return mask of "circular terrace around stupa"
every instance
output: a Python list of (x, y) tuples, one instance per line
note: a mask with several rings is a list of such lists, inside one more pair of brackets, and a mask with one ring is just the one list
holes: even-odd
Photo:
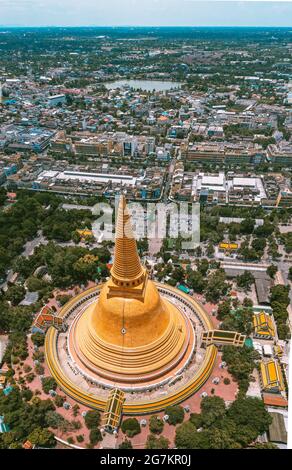
[(71, 397), (88, 406), (103, 410), (110, 389), (118, 388), (124, 391), (126, 399), (122, 411), (127, 414), (145, 413), (160, 410), (171, 404), (181, 402), (199, 389), (210, 375), (216, 358), (216, 346), (210, 345), (205, 349), (201, 347), (201, 333), (212, 328), (211, 320), (202, 306), (191, 297), (173, 287), (155, 282), (149, 279), (146, 269), (141, 265), (124, 196), (122, 196), (119, 204), (116, 235), (114, 261), (110, 278), (106, 283), (85, 291), (68, 302), (58, 314), (66, 323), (68, 327), (66, 331), (60, 332), (51, 327), (47, 332), (45, 345), (46, 359), (51, 372), (61, 388)]

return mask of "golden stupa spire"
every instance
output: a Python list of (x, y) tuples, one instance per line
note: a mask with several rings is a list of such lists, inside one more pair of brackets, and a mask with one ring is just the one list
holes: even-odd
[(111, 276), (114, 283), (119, 286), (126, 287), (131, 287), (138, 286), (144, 279), (145, 273), (145, 269), (142, 267), (138, 253), (136, 241), (133, 232), (131, 224), (131, 218), (127, 206), (125, 196), (121, 195), (119, 203), (116, 228), (114, 259), (113, 266), (111, 270)]

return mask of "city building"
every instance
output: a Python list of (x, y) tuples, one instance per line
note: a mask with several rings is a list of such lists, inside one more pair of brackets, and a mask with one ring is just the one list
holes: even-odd
[(219, 174), (199, 172), (188, 172), (184, 171), (184, 163), (180, 161), (176, 163), (173, 175), (170, 195), (172, 199), (180, 200), (195, 201), (204, 204), (212, 205), (216, 204), (223, 205), (227, 204), (247, 206), (266, 204), (267, 199), (267, 195), (264, 178), (260, 176), (246, 176), (240, 173), (236, 176), (232, 173), (219, 172)]
[(61, 105), (65, 103), (66, 103), (66, 96), (63, 94), (59, 94), (57, 95), (49, 96), (48, 99), (48, 106), (51, 107), (57, 106), (61, 104)]
[(285, 167), (291, 167), (292, 163), (292, 146), (291, 142), (283, 141), (279, 142), (281, 143), (275, 144), (270, 144), (267, 149), (267, 159), (273, 164)]
[(197, 143), (189, 143), (186, 141), (182, 143), (181, 150), (182, 159), (191, 162), (196, 162), (202, 164), (206, 163), (219, 164), (258, 164), (265, 160), (265, 154), (261, 146), (250, 142), (246, 143), (242, 143), (238, 142), (234, 143), (231, 142), (209, 141)]

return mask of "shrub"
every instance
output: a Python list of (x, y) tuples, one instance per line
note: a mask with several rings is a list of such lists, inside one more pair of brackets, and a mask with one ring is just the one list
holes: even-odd
[(47, 426), (48, 426), (54, 429), (60, 429), (62, 426), (62, 429), (64, 429), (66, 424), (67, 424), (67, 428), (69, 427), (69, 423), (63, 416), (56, 412), (51, 410), (46, 413), (46, 418), (45, 416)]
[(31, 339), (34, 344), (35, 345), (39, 347), (43, 346), (44, 344), (45, 339), (45, 335), (41, 333), (36, 333), (31, 335)]
[(50, 390), (54, 390), (57, 388), (57, 384), (54, 378), (52, 377), (46, 377), (42, 379), (42, 385), (43, 391), (48, 395)]
[(132, 437), (140, 433), (141, 431), (140, 425), (137, 419), (135, 418), (128, 418), (122, 422), (122, 424), (121, 429), (122, 427), (122, 432), (128, 436), (126, 437)]
[(35, 371), (37, 375), (43, 375), (44, 373), (44, 367), (42, 365), (38, 364), (35, 367)]
[(90, 441), (90, 442), (92, 445), (96, 445), (98, 442), (102, 440), (102, 436), (100, 430), (98, 429), (91, 429), (89, 437)]
[(22, 397), (26, 400), (24, 401), (30, 401), (32, 399), (33, 395), (32, 391), (30, 389), (26, 389), (21, 392)]
[(38, 350), (33, 353), (33, 360), (37, 360), (41, 363), (45, 362), (44, 361), (44, 352)]
[(227, 377), (225, 377), (223, 381), (223, 382), (225, 385), (229, 385), (230, 383), (230, 379)]
[(152, 434), (159, 434), (163, 431), (164, 423), (162, 419), (158, 416), (157, 415), (153, 415), (150, 417), (149, 424), (149, 428)]
[(56, 298), (60, 305), (62, 306), (66, 304), (72, 297), (73, 296), (65, 294), (63, 295), (58, 295)]
[(85, 423), (88, 429), (93, 429), (98, 427), (100, 423), (100, 413), (96, 410), (90, 410), (92, 411), (88, 411), (85, 417)]
[(68, 436), (67, 442), (70, 444), (74, 444), (74, 438), (70, 436), (69, 438)]
[(119, 446), (120, 449), (131, 449), (133, 448), (132, 445), (131, 441), (130, 441), (127, 439), (125, 439)]
[(78, 404), (75, 404), (72, 409), (73, 415), (75, 418), (78, 414), (78, 412), (80, 408)]
[(65, 401), (66, 400), (64, 396), (58, 395), (56, 395), (54, 399), (55, 405), (58, 407), (62, 407)]
[(77, 442), (80, 442), (78, 443), (84, 442), (84, 436), (82, 435), (77, 435), (76, 438)]
[(162, 436), (158, 437), (158, 439), (155, 435), (151, 434), (147, 437), (146, 445), (146, 449), (168, 449), (169, 445), (169, 440), (166, 438)]
[(34, 430), (27, 438), (31, 443), (41, 447), (55, 447), (56, 443), (56, 441), (52, 432), (47, 429), (44, 429), (40, 427), (38, 427), (34, 429)]
[(78, 430), (82, 428), (82, 426), (81, 422), (76, 420), (72, 420), (71, 423), (71, 425), (74, 430)]
[(34, 380), (35, 376), (35, 374), (33, 373), (31, 373), (26, 376), (26, 380), (29, 384), (30, 383)]

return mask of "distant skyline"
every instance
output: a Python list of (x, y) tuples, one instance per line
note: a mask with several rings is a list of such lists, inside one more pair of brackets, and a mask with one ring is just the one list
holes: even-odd
[(292, 27), (292, 0), (275, 1), (269, 0), (245, 0), (240, 1), (224, 0), (202, 1), (190, 0), (61, 0), (0, 0), (0, 23), (2, 27), (9, 26), (281, 26)]

